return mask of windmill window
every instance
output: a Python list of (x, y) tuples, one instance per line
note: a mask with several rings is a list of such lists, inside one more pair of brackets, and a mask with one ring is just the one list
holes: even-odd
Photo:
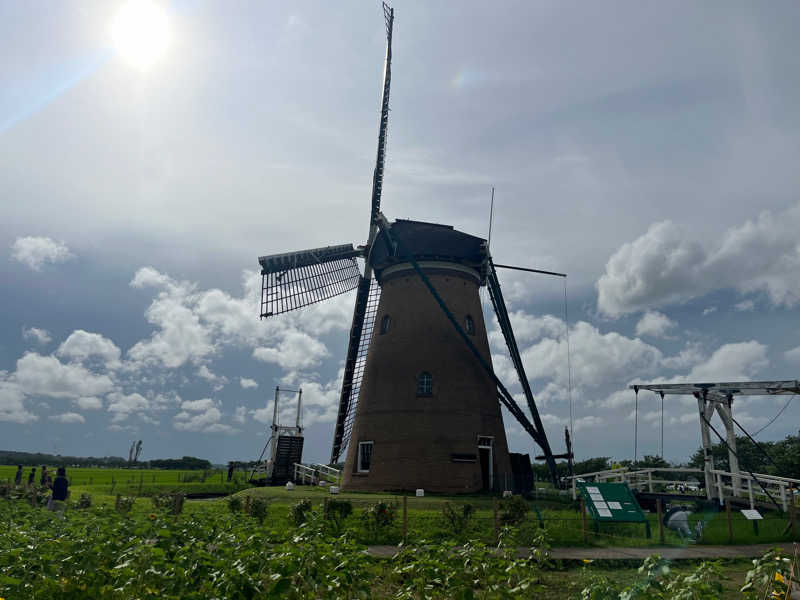
[(390, 329), (391, 325), (391, 319), (390, 315), (384, 315), (381, 320), (380, 329), (380, 334), (382, 335), (388, 333)]
[(371, 464), (371, 459), (373, 447), (373, 441), (368, 441), (364, 442), (359, 442), (358, 449), (358, 463), (357, 468), (358, 472), (364, 473), (369, 472)]
[(417, 396), (432, 396), (432, 375), (427, 372), (423, 372), (418, 375), (417, 381)]
[(466, 332), (470, 335), (475, 335), (475, 324), (473, 319), (471, 315), (467, 315), (465, 319), (465, 328)]

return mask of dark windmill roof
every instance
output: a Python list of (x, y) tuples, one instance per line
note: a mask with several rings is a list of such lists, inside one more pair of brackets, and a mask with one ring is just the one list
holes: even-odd
[(407, 250), (418, 261), (439, 261), (454, 262), (474, 268), (480, 273), (487, 256), (484, 239), (455, 230), (452, 226), (418, 221), (397, 219), (391, 226), (391, 236), (399, 242), (395, 255), (389, 250), (384, 232), (380, 232), (376, 238), (370, 254), (370, 264), (379, 274), (382, 269), (398, 263), (407, 262), (402, 253), (402, 249)]

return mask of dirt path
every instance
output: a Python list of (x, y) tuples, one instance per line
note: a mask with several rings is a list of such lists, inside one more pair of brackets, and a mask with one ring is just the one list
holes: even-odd
[[(653, 554), (658, 554), (667, 559), (689, 559), (710, 560), (720, 558), (744, 558), (761, 556), (768, 550), (777, 546), (782, 548), (785, 553), (792, 553), (791, 544), (778, 544), (728, 545), (723, 546), (701, 545), (693, 545), (684, 547), (662, 546), (636, 547), (622, 547), (584, 548), (580, 547), (552, 548), (551, 555), (552, 559), (569, 560), (641, 560)], [(388, 558), (394, 555), (398, 550), (398, 546), (369, 546), (368, 551), (372, 556)], [(522, 556), (526, 556), (529, 552), (527, 548), (520, 548), (518, 553)]]

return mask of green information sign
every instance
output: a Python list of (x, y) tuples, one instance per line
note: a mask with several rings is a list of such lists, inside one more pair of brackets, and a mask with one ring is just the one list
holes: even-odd
[(630, 489), (626, 483), (577, 483), (577, 489), (584, 500), (588, 511), (596, 524), (606, 522), (641, 522), (646, 524), (647, 533), (649, 538), (649, 522), (639, 505)]

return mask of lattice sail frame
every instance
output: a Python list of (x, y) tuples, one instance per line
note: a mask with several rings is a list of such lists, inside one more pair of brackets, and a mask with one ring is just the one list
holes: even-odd
[(308, 306), (350, 291), (357, 287), (361, 273), (355, 258), (363, 254), (350, 244), (339, 245), (260, 257), (259, 261), (262, 267), (261, 318), (280, 314)]
[(374, 277), (370, 281), (370, 288), (368, 294), (361, 335), (359, 342), (347, 406), (341, 440), (333, 452), (332, 463), (338, 462), (340, 458), (346, 454), (355, 418), (363, 376), (370, 344), (374, 331), (375, 321), (382, 289)]

